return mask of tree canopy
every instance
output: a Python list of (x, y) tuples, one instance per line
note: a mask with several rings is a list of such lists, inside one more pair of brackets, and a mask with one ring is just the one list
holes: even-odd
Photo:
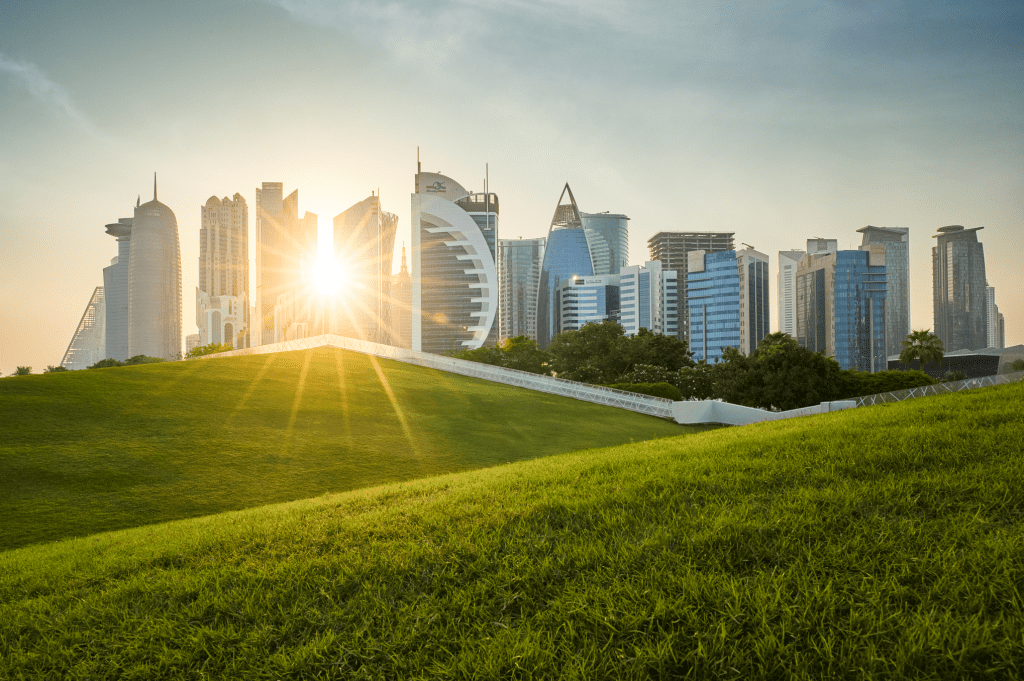
[(206, 345), (194, 348), (187, 353), (186, 358), (192, 358), (229, 351), (234, 349), (232, 345), (223, 343), (211, 343)]
[(918, 330), (910, 333), (902, 343), (903, 349), (900, 355), (900, 364), (909, 365), (915, 360), (920, 360), (922, 369), (926, 363), (940, 364), (944, 354), (943, 342), (929, 330)]

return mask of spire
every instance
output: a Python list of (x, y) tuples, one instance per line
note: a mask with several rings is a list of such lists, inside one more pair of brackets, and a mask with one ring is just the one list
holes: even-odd
[[(559, 229), (578, 229), (582, 228), (580, 213), (569, 185), (566, 183), (558, 203), (549, 231)], [(566, 195), (568, 195), (568, 202), (565, 202)]]
[(138, 208), (141, 204), (141, 195), (138, 195), (137, 202), (137, 206)]
[(405, 248), (404, 240), (402, 244), (402, 248), (401, 267), (400, 272), (403, 276), (408, 274), (407, 269)]
[(157, 199), (157, 175), (155, 171), (154, 174), (154, 195), (153, 200), (156, 201)]

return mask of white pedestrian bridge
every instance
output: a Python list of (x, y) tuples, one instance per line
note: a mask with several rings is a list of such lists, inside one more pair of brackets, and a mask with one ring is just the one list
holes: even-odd
[(713, 424), (742, 425), (836, 411), (856, 407), (857, 401), (824, 402), (819, 405), (781, 412), (774, 412), (711, 400), (697, 401), (676, 401), (495, 366), (330, 334), (316, 336), (204, 356), (200, 359), (294, 351), (325, 347), (337, 348), (486, 380), (674, 420), (683, 424)]

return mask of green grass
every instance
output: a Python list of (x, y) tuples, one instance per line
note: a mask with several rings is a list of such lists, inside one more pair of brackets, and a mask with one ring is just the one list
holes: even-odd
[(0, 379), (0, 549), (104, 531), (257, 506), (398, 481), (698, 430), (651, 417), (339, 350), (318, 350), (71, 372)]
[(622, 679), (1017, 679), (1024, 676), (1024, 459), (1022, 449), (1024, 383), (817, 416), (570, 454), (280, 505), (121, 531), (0, 553), (0, 678), (57, 678)]

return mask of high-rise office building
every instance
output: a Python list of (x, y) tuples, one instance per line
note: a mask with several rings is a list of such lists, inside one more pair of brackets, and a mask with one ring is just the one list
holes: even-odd
[(143, 355), (170, 360), (178, 359), (182, 353), (181, 298), (181, 271), (180, 250), (176, 219), (171, 209), (157, 200), (156, 180), (154, 176), (154, 199), (136, 207), (131, 227), (129, 261), (129, 356)]
[(559, 333), (578, 330), (585, 324), (609, 321), (618, 321), (620, 301), (619, 275), (593, 275), (591, 276), (577, 276), (560, 280), (555, 289), (556, 308), (558, 313), (555, 323), (555, 336)]
[(735, 232), (659, 232), (648, 240), (651, 260), (661, 261), (663, 269), (677, 272), (679, 288), (678, 295), (680, 313), (678, 331), (679, 338), (689, 342), (688, 317), (688, 252), (701, 250), (710, 253), (734, 250), (733, 239)]
[(392, 277), (391, 298), (391, 311), (392, 327), (394, 332), (392, 341), (395, 346), (408, 349), (412, 349), (412, 324), (411, 301), (412, 289), (411, 278), (407, 266), (405, 247), (404, 242), (402, 248), (400, 272)]
[(298, 190), (283, 198), (283, 183), (265, 182), (256, 191), (255, 235), (256, 241), (256, 273), (255, 304), (260, 318), (251, 320), (250, 342), (255, 346), (259, 335), (259, 345), (305, 337), (318, 322), (309, 279), (316, 260), (318, 222), (317, 215), (307, 212), (303, 218), (298, 217)]
[(690, 347), (695, 360), (711, 362), (721, 359), (725, 347), (732, 347), (747, 355), (751, 354), (767, 333), (769, 317), (768, 256), (752, 249), (708, 253), (701, 250), (692, 251), (688, 254), (689, 318), (691, 340)]
[(452, 179), (438, 173), (422, 172), (418, 165), (412, 202), (412, 349), (440, 354), (452, 351), (476, 349), (483, 346), (496, 344), (498, 333), (498, 286), (496, 256), (499, 205), (497, 196), (486, 189), (481, 193), (471, 193)]
[(237, 193), (232, 198), (211, 196), (201, 210), (199, 280), (196, 292), (196, 321), (199, 331), (200, 346), (221, 342), (236, 348), (248, 347), (249, 325), (248, 207), (243, 197)]
[(392, 267), (398, 216), (382, 210), (379, 196), (371, 195), (335, 217), (333, 221), (335, 260), (345, 274), (347, 294), (336, 297), (333, 327), (333, 333), (383, 344), (393, 344), (395, 331), (392, 319), (391, 293)]
[(909, 229), (866, 226), (856, 231), (863, 234), (862, 245), (879, 244), (885, 247), (886, 253), (885, 258), (887, 283), (886, 312), (886, 355), (900, 355), (903, 343), (910, 331), (909, 258)]
[(522, 336), (537, 340), (537, 295), (546, 242), (546, 238), (520, 239), (500, 239), (498, 243), (499, 309), (499, 339), (505, 339)]
[(622, 267), (628, 266), (628, 217), (622, 214), (598, 213), (584, 213), (579, 213), (581, 223), (588, 240), (594, 272), (596, 276), (612, 274), (617, 275)]
[(886, 248), (879, 244), (871, 244), (852, 250), (810, 253), (801, 259), (797, 273), (797, 339), (800, 344), (814, 352), (820, 351), (835, 358), (842, 369), (855, 369), (872, 372), (886, 370)]
[(799, 250), (779, 251), (779, 269), (777, 281), (778, 315), (778, 330), (795, 338), (796, 334), (796, 272), (799, 260), (806, 255), (806, 251)]
[(559, 199), (549, 230), (538, 286), (537, 309), (537, 344), (542, 349), (546, 349), (558, 331), (561, 317), (560, 300), (556, 294), (560, 282), (580, 277), (594, 277), (593, 263), (588, 241), (577, 205), (568, 184), (566, 184)]
[(806, 252), (811, 255), (818, 254), (823, 254), (838, 251), (838, 240), (834, 239), (820, 238), (817, 237), (806, 240)]
[(1003, 329), (1004, 325), (1002, 313), (999, 312), (998, 306), (995, 302), (995, 288), (990, 286), (986, 288), (986, 348), (1003, 348), (1005, 344), (1003, 338), (1004, 334)]
[(130, 241), (133, 218), (121, 218), (118, 222), (106, 225), (106, 232), (117, 239), (118, 255), (111, 260), (111, 265), (103, 269), (105, 308), (105, 358), (111, 358), (121, 361), (129, 358), (130, 311), (129, 304), (129, 271)]
[(987, 285), (983, 246), (978, 240), (977, 233), (982, 227), (967, 229), (957, 225), (940, 228), (934, 238), (938, 241), (932, 249), (934, 334), (942, 340), (946, 352), (966, 349), (975, 350), (984, 348), (987, 344), (987, 326), (985, 296)]
[(70, 370), (84, 369), (106, 357), (105, 310), (104, 287), (100, 286), (95, 288), (60, 364), (64, 368)]
[(677, 272), (670, 270), (665, 270), (659, 260), (647, 261), (643, 266), (628, 266), (620, 269), (620, 305), (619, 322), (623, 327), (627, 336), (636, 335), (642, 327), (657, 334), (677, 336), (679, 319)]

